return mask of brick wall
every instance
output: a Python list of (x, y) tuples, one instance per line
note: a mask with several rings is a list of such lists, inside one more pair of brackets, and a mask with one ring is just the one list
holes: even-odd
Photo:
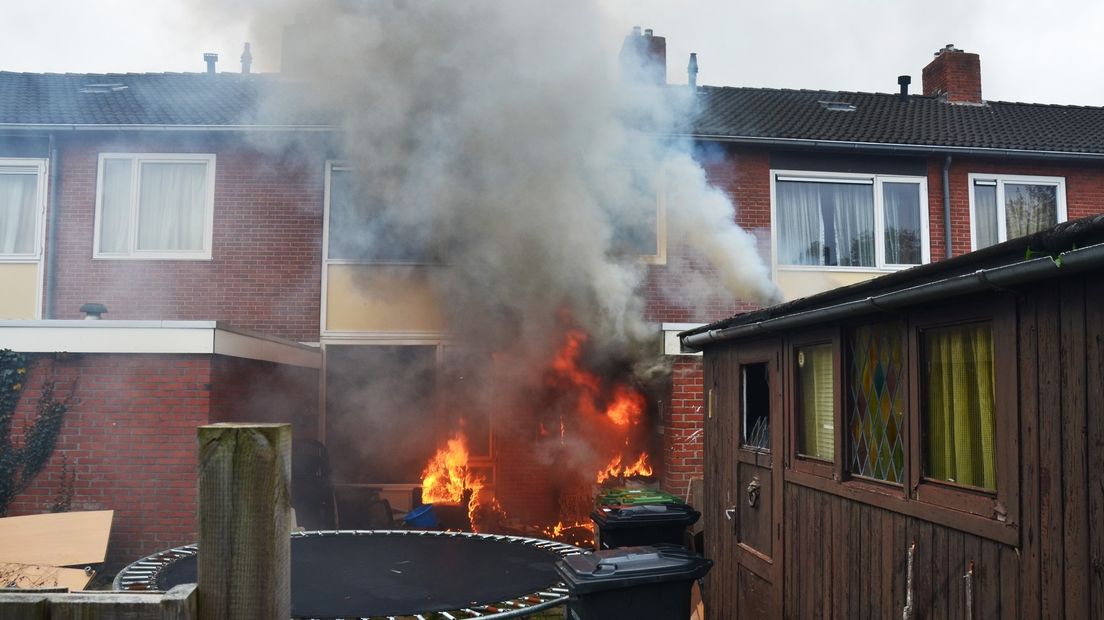
[[(78, 309), (83, 302), (103, 302), (109, 309), (108, 319), (212, 319), (294, 340), (314, 341), (318, 340), (321, 272), (320, 268), (323, 191), (323, 157), (307, 149), (272, 154), (252, 147), (242, 136), (210, 137), (202, 139), (131, 137), (123, 137), (107, 142), (87, 137), (67, 139), (60, 145), (59, 227), (57, 253), (55, 318), (81, 318)], [(216, 161), (212, 261), (92, 260), (98, 155), (103, 152), (215, 153)]]
[(206, 423), (209, 400), (210, 362), (205, 355), (132, 355), (84, 354), (57, 362), (52, 355), (35, 355), (27, 390), (18, 407), (17, 420), (33, 413), (43, 380), (54, 375), (61, 396), (75, 383), (72, 405), (66, 416), (53, 458), (31, 487), (11, 505), (10, 516), (48, 512), (61, 491), (61, 465), (63, 456), (73, 477), (72, 510), (115, 510), (106, 563), (113, 569), (155, 551), (195, 541), (196, 497), (196, 427)]
[(687, 497), (690, 480), (703, 477), (703, 427), (705, 414), (703, 404), (703, 371), (700, 357), (681, 357), (675, 362), (672, 374), (672, 392), (670, 402), (665, 412), (663, 443), (664, 465), (662, 482), (664, 489), (681, 497)]

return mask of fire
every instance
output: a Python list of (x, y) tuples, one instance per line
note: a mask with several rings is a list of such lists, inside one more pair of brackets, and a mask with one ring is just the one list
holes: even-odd
[[(605, 393), (602, 380), (595, 374), (580, 367), (580, 358), (588, 336), (582, 330), (571, 330), (566, 333), (564, 344), (552, 361), (550, 383), (571, 388), (577, 392), (577, 408), (581, 413), (593, 416), (602, 415), (616, 426), (625, 427), (639, 424), (646, 406), (644, 396), (629, 386), (622, 384), (615, 385)], [(565, 434), (561, 423), (561, 437)]]
[(447, 441), (446, 447), (439, 449), (426, 466), (422, 476), (422, 501), (428, 503), (460, 503), (466, 490), (471, 490), (474, 497), (483, 486), (483, 479), (472, 474), (468, 468), (468, 452), (466, 439), (461, 433)]
[(645, 477), (653, 475), (653, 469), (648, 463), (648, 457), (647, 453), (641, 453), (638, 459), (630, 465), (626, 466), (622, 465), (623, 458), (622, 455), (618, 455), (603, 469), (597, 473), (596, 482), (600, 484), (612, 478), (623, 478), (637, 476)]

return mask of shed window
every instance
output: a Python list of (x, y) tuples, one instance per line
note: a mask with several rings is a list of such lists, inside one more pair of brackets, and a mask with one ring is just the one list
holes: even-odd
[(857, 327), (849, 340), (850, 356), (850, 371), (848, 381), (848, 403), (847, 430), (850, 446), (849, 455), (850, 471), (854, 475), (899, 484), (904, 480), (905, 449), (903, 436), (905, 423), (904, 414), (907, 397), (907, 379), (905, 375), (903, 345), (904, 326), (900, 321)]
[(834, 410), (833, 351), (831, 343), (797, 348), (796, 353), (796, 370), (798, 451), (800, 455), (831, 462), (834, 458)]
[(923, 423), (923, 468), (925, 477), (990, 490), (996, 490), (994, 359), (992, 329), (990, 322), (925, 330), (922, 335), (921, 388)]
[(770, 446), (770, 388), (767, 362), (741, 365), (743, 425), (742, 423), (742, 445), (746, 447), (767, 450)]

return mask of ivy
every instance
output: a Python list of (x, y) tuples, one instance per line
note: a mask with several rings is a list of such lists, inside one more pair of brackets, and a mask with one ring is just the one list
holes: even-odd
[(23, 426), (23, 446), (13, 446), (12, 433), (16, 410), (27, 386), (28, 374), (28, 360), (26, 355), (3, 348), (0, 352), (0, 517), (5, 516), (10, 503), (15, 497), (24, 491), (47, 464), (56, 446), (65, 414), (68, 410), (73, 390), (64, 399), (55, 398), (55, 382), (51, 379), (43, 383), (38, 400), (34, 418)]

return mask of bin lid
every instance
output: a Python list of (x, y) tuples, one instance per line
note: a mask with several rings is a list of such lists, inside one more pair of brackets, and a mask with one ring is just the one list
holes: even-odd
[(678, 545), (658, 544), (650, 546), (627, 547), (569, 556), (557, 562), (556, 570), (573, 594), (585, 594), (598, 591), (655, 583), (689, 581), (703, 577), (714, 563)]
[(591, 512), (591, 519), (602, 528), (609, 529), (614, 529), (618, 527), (634, 527), (642, 525), (671, 524), (677, 524), (686, 527), (696, 522), (701, 516), (700, 512), (685, 504), (645, 504), (642, 505), (603, 506)]
[(600, 506), (607, 505), (665, 504), (683, 504), (682, 500), (673, 494), (653, 489), (612, 488), (602, 491), (596, 498), (596, 504)]

